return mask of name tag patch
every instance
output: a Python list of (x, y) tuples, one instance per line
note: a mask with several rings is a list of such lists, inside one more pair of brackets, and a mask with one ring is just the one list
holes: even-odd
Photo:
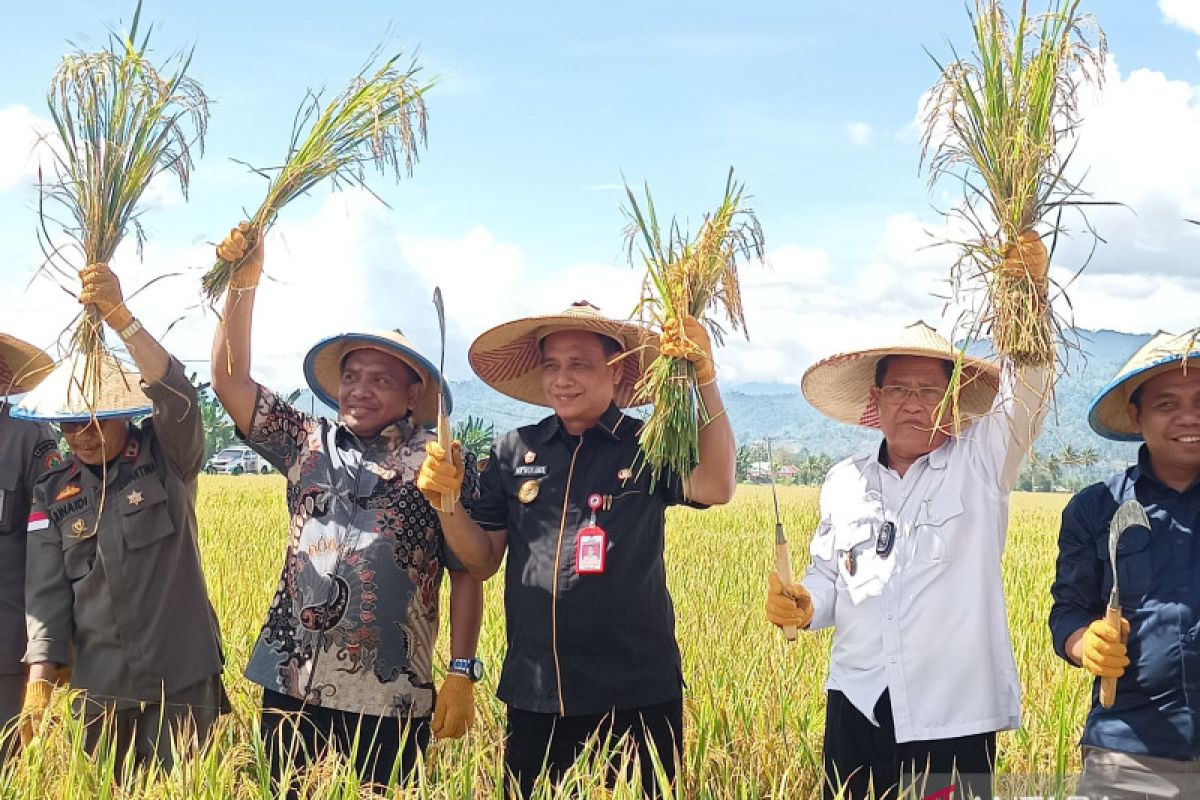
[(522, 476), (545, 476), (547, 473), (547, 465), (520, 465), (515, 468), (514, 474), (519, 477)]

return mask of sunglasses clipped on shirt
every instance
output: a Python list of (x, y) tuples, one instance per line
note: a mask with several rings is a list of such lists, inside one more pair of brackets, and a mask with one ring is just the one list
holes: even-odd
[(899, 405), (907, 402), (910, 396), (915, 395), (920, 403), (927, 406), (932, 406), (941, 402), (946, 393), (946, 388), (930, 387), (922, 387), (914, 388), (898, 385), (886, 385), (879, 388), (880, 394), (883, 400), (890, 404)]

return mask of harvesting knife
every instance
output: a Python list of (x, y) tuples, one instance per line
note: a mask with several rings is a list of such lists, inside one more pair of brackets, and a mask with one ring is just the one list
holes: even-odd
[[(793, 582), (789, 549), (780, 515), (774, 473), (774, 465), (770, 438), (767, 438), (768, 467), (775, 517), (775, 567), (781, 581), (785, 587)], [(797, 633), (795, 626), (783, 626), (784, 637), (789, 641), (795, 641)]]
[[(1119, 594), (1117, 564), (1117, 548), (1120, 537), (1127, 529), (1137, 526), (1150, 527), (1149, 519), (1142, 505), (1135, 498), (1125, 501), (1119, 506), (1110, 523), (1108, 546), (1113, 577), (1113, 586), (1110, 594), (1105, 616), (1106, 621), (1118, 631), (1123, 644), (1126, 638), (1123, 630)], [(1100, 702), (1103, 707), (1110, 708), (1115, 701), (1117, 678), (1101, 678)]]
[[(440, 351), (438, 369), (439, 386), (437, 428), (437, 439), (438, 443), (446, 454), (448, 458), (452, 458), (451, 450), (452, 446), (450, 425), (445, 404), (444, 355), (445, 357), (445, 320), (442, 294), (439, 287), (435, 286), (433, 297), (433, 303), (436, 309), (439, 327), (440, 343)], [(453, 514), (456, 499), (450, 496), (442, 495), (440, 499), (439, 510), (444, 513)]]

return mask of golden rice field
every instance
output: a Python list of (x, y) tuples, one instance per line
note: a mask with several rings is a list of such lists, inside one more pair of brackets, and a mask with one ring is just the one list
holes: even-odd
[[(679, 798), (807, 798), (819, 796), (824, 683), (829, 645), (828, 633), (805, 635), (789, 646), (762, 613), (765, 579), (773, 558), (773, 521), (769, 488), (743, 485), (730, 506), (702, 512), (676, 508), (669, 517), (667, 562), (687, 683), (686, 763)], [(77, 745), (79, 727), (64, 721), (0, 773), (1, 798), (261, 798), (272, 797), (255, 731), (258, 691), (240, 675), (267, 608), (281, 564), (285, 524), (282, 478), (275, 476), (201, 476), (199, 507), (203, 553), (212, 599), (219, 614), (226, 647), (226, 680), (236, 713), (222, 723), (210, 749), (180, 764), (172, 774), (136, 773), (115, 781), (110, 756), (86, 757)], [(1058, 520), (1065, 496), (1015, 494), (1004, 570), (1011, 628), (1024, 690), (1024, 727), (1000, 736), (998, 769), (1001, 773), (1059, 775), (1078, 771), (1077, 740), (1089, 698), (1086, 676), (1065, 666), (1052, 652), (1046, 623)], [(420, 786), (396, 791), (395, 797), (432, 798), (499, 797), (503, 707), (492, 694), (505, 640), (499, 577), (488, 584), (480, 654), (492, 669), (478, 690), (476, 727), (466, 739), (432, 747)], [(816, 524), (816, 492), (812, 488), (782, 487), (781, 504), (798, 574), (804, 567), (808, 535)], [(306, 777), (305, 795), (316, 798), (351, 798), (363, 794), (340, 760), (331, 759)], [(602, 773), (582, 765), (574, 779), (581, 796), (601, 796)], [(949, 649), (946, 658), (970, 660), (975, 654)], [(629, 786), (618, 786), (613, 797), (633, 796)], [(447, 661), (443, 636), (437, 662)]]

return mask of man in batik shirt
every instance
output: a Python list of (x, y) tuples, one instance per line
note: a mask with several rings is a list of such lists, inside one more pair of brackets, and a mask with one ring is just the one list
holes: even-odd
[[(289, 761), (312, 758), (328, 747), (352, 755), (362, 780), (387, 785), (398, 757), (401, 777), (410, 774), (431, 733), (441, 738), (461, 737), (473, 718), (473, 670), (451, 671), (435, 698), (431, 659), (438, 628), (438, 592), (444, 568), (450, 570), (451, 655), (459, 663), (474, 660), (482, 608), (481, 583), (468, 575), (446, 547), (437, 517), (413, 483), (432, 434), (421, 426), (436, 419), (438, 373), (398, 331), (336, 336), (314, 345), (305, 360), (305, 376), (317, 397), (340, 412), (337, 423), (302, 413), (250, 378), (250, 335), (253, 301), (262, 266), (262, 247), (247, 248), (244, 227), (234, 230), (218, 249), (218, 256), (240, 266), (227, 296), (223, 325), (217, 328), (213, 359), (213, 386), (244, 440), (286, 476), (290, 523), (285, 565), (271, 608), (246, 670), (246, 677), (264, 687), (262, 731), (277, 781)], [(474, 486), (474, 469), (463, 493), (468, 502)]]

